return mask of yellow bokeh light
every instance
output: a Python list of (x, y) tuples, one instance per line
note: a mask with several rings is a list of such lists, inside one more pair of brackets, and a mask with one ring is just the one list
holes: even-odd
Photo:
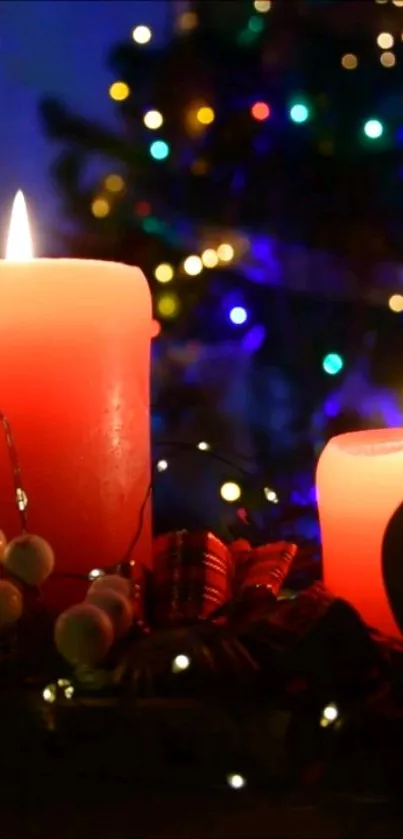
[(403, 8), (403, 0), (392, 0), (392, 2), (395, 6)]
[(215, 115), (214, 111), (211, 107), (205, 106), (198, 108), (197, 115), (197, 120), (203, 125), (208, 125), (214, 121)]
[(394, 53), (387, 51), (388, 52), (383, 52), (380, 57), (380, 61), (383, 66), (387, 68), (389, 68), (395, 66), (396, 62), (396, 58), (394, 54)]
[(182, 13), (177, 21), (177, 28), (184, 32), (190, 31), (196, 28), (198, 24), (198, 18), (197, 13), (190, 11)]
[(161, 283), (168, 283), (173, 279), (174, 273), (172, 266), (163, 262), (162, 264), (158, 265), (154, 273), (156, 280)]
[(387, 50), (391, 48), (394, 43), (394, 38), (390, 33), (384, 32), (378, 35), (377, 39), (377, 43), (380, 48)]
[(163, 123), (163, 116), (159, 111), (155, 110), (149, 110), (144, 116), (143, 120), (146, 127), (151, 130), (155, 130), (161, 127)]
[(142, 45), (147, 43), (151, 40), (152, 34), (152, 30), (147, 26), (141, 25), (134, 28), (132, 32), (132, 37), (135, 42)]
[(389, 307), (394, 313), (399, 313), (403, 311), (403, 295), (399, 294), (395, 294), (390, 297), (388, 303)]
[(346, 69), (350, 70), (355, 69), (358, 65), (358, 61), (357, 57), (353, 54), (348, 53), (348, 54), (343, 55), (342, 60), (341, 58), (341, 63), (344, 69)]
[(92, 202), (91, 209), (93, 215), (97, 218), (104, 218), (109, 214), (110, 210), (110, 205), (106, 198), (98, 197)]
[(228, 243), (222, 243), (217, 249), (217, 254), (220, 261), (225, 262), (230, 262), (234, 257), (234, 248)]
[(117, 193), (122, 191), (124, 187), (124, 181), (122, 177), (118, 174), (111, 174), (106, 177), (104, 184), (106, 190), (113, 193)]
[(217, 253), (214, 249), (208, 248), (201, 254), (201, 258), (204, 266), (207, 268), (213, 268), (217, 265), (219, 261)]
[(172, 294), (165, 294), (160, 297), (157, 303), (157, 310), (161, 317), (166, 318), (171, 318), (175, 317), (178, 312), (179, 308), (179, 301), (176, 295)]
[(116, 81), (110, 86), (109, 91), (110, 98), (116, 101), (124, 101), (129, 97), (130, 93), (130, 89), (128, 85), (124, 82), (120, 81)]
[(271, 0), (255, 0), (254, 5), (255, 10), (260, 13), (265, 13), (269, 11), (272, 5)]
[(203, 265), (202, 261), (199, 256), (195, 255), (189, 255), (185, 260), (183, 265), (185, 273), (191, 276), (195, 276), (201, 273), (203, 269)]
[(233, 482), (225, 482), (220, 489), (220, 494), (223, 499), (228, 502), (232, 503), (238, 500), (241, 496), (241, 488), (237, 483)]

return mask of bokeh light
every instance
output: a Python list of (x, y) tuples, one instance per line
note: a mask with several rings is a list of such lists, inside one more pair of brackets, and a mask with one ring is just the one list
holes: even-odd
[(390, 68), (395, 66), (396, 62), (396, 58), (394, 54), (394, 53), (387, 51), (388, 52), (383, 52), (380, 57), (380, 61), (382, 65), (386, 68)]
[(254, 4), (254, 8), (257, 12), (261, 13), (265, 13), (269, 11), (272, 5), (271, 0), (255, 0)]
[(143, 45), (147, 43), (151, 40), (152, 36), (152, 30), (148, 26), (140, 25), (134, 28), (132, 32), (132, 37), (134, 41), (138, 44)]
[(166, 263), (161, 263), (163, 264), (159, 264), (155, 270), (154, 275), (157, 281), (161, 283), (168, 283), (173, 279), (174, 273), (172, 266)]
[(217, 249), (217, 256), (221, 262), (229, 262), (233, 259), (235, 254), (234, 249), (231, 244), (227, 243), (222, 243)]
[(166, 471), (168, 468), (168, 464), (167, 460), (163, 459), (161, 459), (157, 462), (156, 467), (157, 471), (160, 472)]
[(251, 33), (258, 34), (264, 29), (264, 21), (258, 16), (254, 15), (249, 19), (248, 24), (248, 29)]
[(341, 63), (344, 69), (351, 70), (356, 69), (358, 65), (358, 60), (356, 55), (349, 53), (348, 53), (342, 56)]
[(167, 158), (169, 154), (169, 148), (168, 144), (164, 141), (160, 140), (156, 140), (151, 144), (150, 149), (150, 153), (153, 158), (158, 161), (163, 160)]
[(390, 310), (396, 313), (399, 313), (403, 311), (403, 295), (399, 294), (393, 294), (389, 299), (388, 303)]
[(383, 32), (378, 35), (377, 40), (377, 45), (382, 49), (386, 50), (391, 49), (394, 43), (394, 39), (391, 33)]
[(237, 501), (241, 496), (241, 488), (237, 483), (230, 481), (223, 484), (220, 489), (220, 494), (223, 499), (224, 500), (230, 503)]
[(106, 177), (104, 184), (106, 190), (113, 193), (118, 193), (123, 190), (125, 185), (124, 180), (119, 174), (111, 174)]
[(149, 110), (144, 116), (143, 120), (146, 127), (151, 130), (155, 130), (161, 127), (163, 123), (163, 116), (159, 111), (155, 110)]
[(363, 129), (366, 136), (370, 139), (377, 139), (381, 137), (383, 133), (383, 125), (379, 120), (375, 119), (371, 119), (366, 121)]
[(227, 775), (227, 782), (230, 787), (234, 789), (243, 789), (246, 785), (246, 779), (241, 775), (237, 773), (232, 773)]
[(204, 441), (200, 441), (197, 445), (197, 448), (201, 451), (209, 451), (211, 447), (210, 446), (208, 442)]
[(268, 105), (264, 102), (259, 102), (254, 103), (251, 109), (251, 113), (253, 118), (258, 121), (265, 121), (269, 117), (270, 113), (270, 109)]
[(324, 372), (329, 375), (336, 375), (343, 369), (344, 363), (342, 358), (339, 354), (335, 353), (328, 353), (324, 358), (322, 364)]
[(207, 125), (211, 124), (214, 120), (215, 116), (215, 112), (211, 107), (207, 106), (203, 106), (198, 109), (197, 114), (197, 121), (203, 125)]
[(203, 269), (203, 265), (202, 261), (200, 257), (196, 255), (190, 255), (185, 259), (183, 267), (186, 274), (193, 276), (200, 274)]
[(174, 659), (172, 663), (172, 672), (177, 673), (185, 670), (189, 668), (191, 663), (190, 659), (187, 655), (183, 654), (178, 654)]
[(198, 24), (198, 17), (196, 13), (191, 11), (187, 11), (178, 17), (176, 24), (178, 29), (183, 32), (187, 32), (192, 30), (196, 28)]
[(92, 203), (91, 208), (92, 214), (97, 218), (104, 218), (109, 214), (110, 210), (110, 205), (106, 198), (100, 197), (96, 197)]
[(130, 88), (125, 82), (121, 81), (115, 81), (109, 88), (109, 95), (111, 99), (118, 102), (126, 100), (130, 94)]
[(219, 261), (217, 253), (214, 249), (208, 248), (201, 254), (202, 264), (207, 268), (212, 268), (216, 267)]
[(159, 315), (163, 318), (174, 318), (178, 314), (179, 308), (179, 301), (177, 296), (173, 294), (165, 294), (161, 295), (157, 302), (157, 308)]
[(243, 325), (247, 320), (248, 316), (247, 312), (245, 308), (241, 306), (235, 306), (230, 310), (229, 314), (229, 318), (231, 322), (235, 325)]
[(307, 121), (309, 117), (309, 110), (307, 106), (303, 103), (295, 103), (290, 109), (289, 115), (291, 119), (294, 123), (301, 124)]

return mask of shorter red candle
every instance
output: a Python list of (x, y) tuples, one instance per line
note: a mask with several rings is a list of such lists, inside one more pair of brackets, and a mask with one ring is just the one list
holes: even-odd
[(321, 454), (317, 469), (317, 489), (322, 542), (324, 583), (338, 596), (350, 601), (368, 624), (389, 635), (401, 636), (397, 613), (403, 606), (403, 599), (400, 595), (399, 586), (403, 595), (403, 528), (395, 527), (391, 541), (391, 525), (398, 521), (396, 516), (403, 500), (403, 429), (381, 429), (344, 434), (331, 439)]

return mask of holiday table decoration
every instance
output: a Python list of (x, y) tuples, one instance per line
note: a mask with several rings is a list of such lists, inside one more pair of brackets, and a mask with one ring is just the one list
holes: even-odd
[(344, 434), (331, 439), (322, 452), (317, 469), (317, 489), (322, 541), (324, 582), (330, 589), (356, 607), (366, 622), (386, 634), (401, 638), (403, 626), (403, 429), (386, 428)]
[[(133, 552), (127, 556), (150, 479), (149, 424), (149, 360), (152, 325), (150, 295), (143, 273), (137, 268), (119, 264), (67, 259), (33, 259), (23, 195), (19, 192), (14, 203), (6, 260), (0, 261), (0, 360), (1, 408), (10, 423), (22, 471), (18, 503), (29, 518), (29, 531), (47, 540), (55, 556), (55, 570), (44, 586), (44, 599), (55, 613), (84, 598), (87, 586), (85, 580), (93, 568), (113, 566), (123, 558), (151, 564), (151, 541), (149, 499), (145, 507), (141, 531)], [(0, 523), (9, 541), (20, 532), (19, 513), (12, 502), (16, 489), (6, 445), (0, 442)]]

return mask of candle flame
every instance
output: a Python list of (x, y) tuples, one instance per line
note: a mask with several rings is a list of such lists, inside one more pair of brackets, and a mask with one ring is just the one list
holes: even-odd
[(28, 216), (25, 200), (22, 191), (18, 191), (14, 199), (11, 216), (6, 252), (6, 260), (21, 261), (30, 261), (33, 257), (33, 248)]

